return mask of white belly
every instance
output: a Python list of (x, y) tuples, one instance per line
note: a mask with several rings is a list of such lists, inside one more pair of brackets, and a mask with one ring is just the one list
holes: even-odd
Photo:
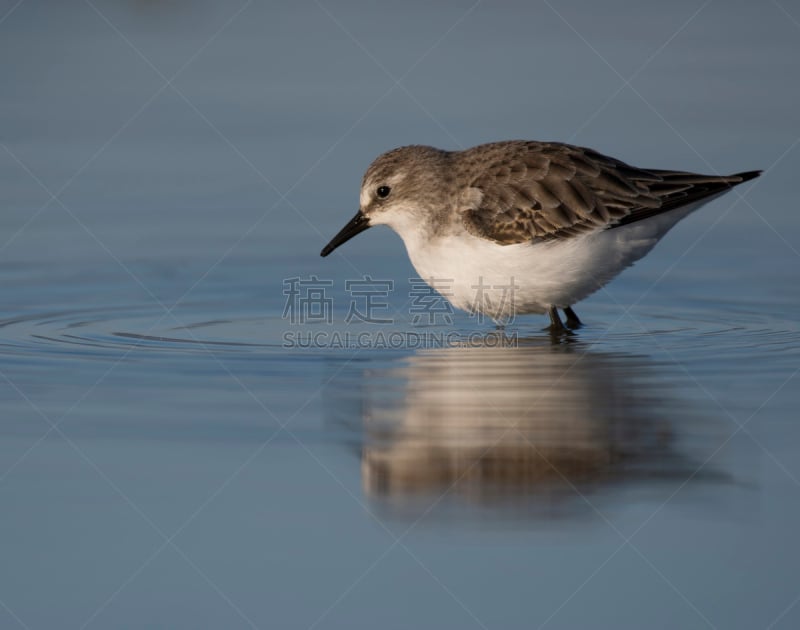
[(645, 255), (673, 225), (702, 204), (696, 204), (618, 228), (604, 230), (573, 238), (528, 244), (501, 245), (466, 233), (430, 240), (419, 238), (404, 238), (411, 262), (422, 278), (446, 297), (455, 307), (472, 312), (482, 312), (499, 321), (521, 314), (547, 312), (551, 306), (567, 307), (586, 297), (603, 286), (624, 269)]

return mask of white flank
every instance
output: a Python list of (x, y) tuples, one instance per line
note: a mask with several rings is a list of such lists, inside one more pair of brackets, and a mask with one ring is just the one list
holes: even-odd
[(552, 306), (564, 308), (578, 302), (603, 286), (623, 270), (647, 254), (664, 235), (680, 220), (709, 201), (714, 197), (617, 228), (598, 231), (581, 236), (533, 243), (502, 245), (466, 233), (439, 238), (431, 238), (416, 225), (405, 221), (385, 221), (403, 238), (410, 260), (421, 277), (446, 297), (455, 307), (470, 311), (481, 311), (500, 322), (515, 314), (544, 313)]

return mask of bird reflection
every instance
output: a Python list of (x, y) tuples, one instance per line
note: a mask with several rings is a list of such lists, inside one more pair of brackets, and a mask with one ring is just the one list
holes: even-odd
[(361, 422), (361, 467), (365, 495), (389, 508), (419, 510), (435, 502), (554, 509), (571, 499), (585, 499), (590, 495), (636, 481), (656, 484), (658, 480), (685, 479), (696, 471), (703, 459), (691, 458), (679, 444), (682, 423), (691, 422), (695, 432), (704, 422), (671, 395), (670, 378), (664, 366), (656, 366), (644, 357), (589, 352), (576, 345), (538, 346), (512, 348), (469, 347), (422, 351), (398, 363), (359, 374), (359, 383), (334, 388), (338, 393), (358, 391), (358, 418), (342, 418), (348, 422)]

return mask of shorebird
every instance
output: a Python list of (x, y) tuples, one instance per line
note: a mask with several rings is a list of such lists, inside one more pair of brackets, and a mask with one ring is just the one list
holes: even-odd
[(370, 226), (387, 224), (401, 236), (413, 265), (423, 280), (438, 290), (457, 308), (486, 314), (500, 324), (522, 313), (549, 313), (551, 330), (565, 331), (558, 309), (564, 310), (567, 328), (578, 328), (582, 323), (571, 306), (604, 286), (621, 271), (643, 257), (682, 218), (737, 185), (757, 177), (761, 171), (750, 171), (724, 176), (635, 167), (590, 149), (556, 142), (503, 141), (452, 152), (419, 145), (401, 147), (380, 155), (368, 168), (362, 180), (359, 211), (321, 251), (323, 257)]

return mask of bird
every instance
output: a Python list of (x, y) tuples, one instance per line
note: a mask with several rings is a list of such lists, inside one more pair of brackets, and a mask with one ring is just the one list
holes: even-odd
[[(557, 142), (515, 140), (487, 143), (455, 152), (422, 145), (400, 146), (377, 157), (367, 169), (361, 182), (359, 211), (320, 252), (323, 258), (347, 241), (372, 226), (389, 225), (404, 242), (410, 261), (421, 278), (459, 309), (490, 316), (499, 326), (524, 313), (549, 314), (551, 332), (568, 332), (583, 325), (572, 306), (601, 288), (626, 268), (647, 254), (677, 222), (713, 199), (762, 174), (758, 169), (725, 176), (637, 167), (588, 148)], [(558, 309), (563, 310), (567, 323), (562, 322)]]

